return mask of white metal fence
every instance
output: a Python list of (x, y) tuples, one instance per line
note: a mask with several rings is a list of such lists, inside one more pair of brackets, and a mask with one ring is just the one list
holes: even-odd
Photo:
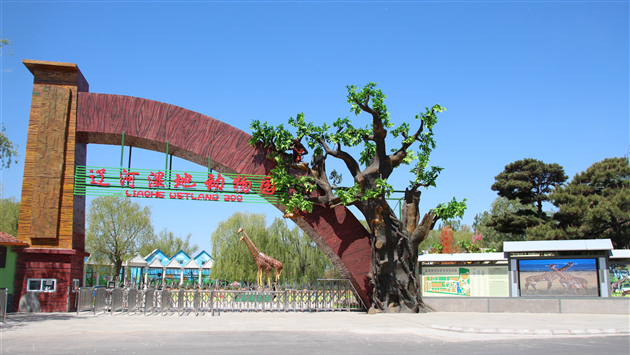
[(79, 288), (77, 298), (77, 314), (87, 311), (117, 314), (145, 313), (143, 315), (162, 314), (193, 314), (197, 315), (205, 313), (218, 314), (230, 311), (280, 312), (299, 311), (305, 312), (318, 311), (341, 311), (364, 310), (365, 308), (348, 279), (326, 279), (311, 285), (303, 285), (296, 287), (295, 283), (273, 289), (262, 290), (248, 284), (234, 283), (218, 283), (214, 289), (196, 289), (162, 290), (151, 288), (144, 290), (139, 290), (132, 288), (117, 288), (111, 289), (87, 287)]

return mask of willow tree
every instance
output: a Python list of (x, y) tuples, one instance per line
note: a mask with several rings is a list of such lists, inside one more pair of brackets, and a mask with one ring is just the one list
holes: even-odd
[(245, 243), (239, 241), (238, 229), (242, 227), (256, 247), (262, 252), (282, 262), (284, 266), (281, 278), (286, 278), (292, 281), (306, 279), (313, 281), (324, 276), (326, 270), (332, 267), (331, 263), (306, 234), (297, 227), (290, 228), (285, 220), (277, 217), (267, 228), (264, 214), (236, 212), (226, 220), (220, 222), (212, 235), (212, 245), (214, 264), (212, 270), (212, 277), (233, 280), (256, 280), (257, 267), (251, 254)]
[[(417, 266), (418, 246), (427, 236), (440, 218), (462, 217), (466, 207), (465, 200), (458, 202), (455, 198), (447, 203), (442, 203), (427, 212), (420, 218), (419, 205), (421, 188), (435, 187), (437, 178), (443, 168), (429, 165), (429, 156), (435, 145), (433, 129), (437, 121), (437, 115), (445, 109), (437, 104), (414, 117), (420, 121), (418, 129), (412, 130), (408, 123), (403, 123), (394, 129), (384, 102), (385, 96), (372, 82), (359, 91), (356, 86), (347, 86), (348, 91), (347, 100), (354, 114), (368, 113), (368, 124), (363, 127), (355, 127), (349, 118), (339, 118), (330, 126), (326, 124), (319, 126), (306, 122), (302, 112), (287, 122), (294, 128), (292, 133), (282, 125), (274, 127), (256, 120), (252, 122), (253, 135), (250, 144), (258, 144), (271, 149), (270, 157), (277, 165), (270, 173), (277, 189), (289, 192), (281, 197), (281, 203), (286, 207), (288, 216), (298, 216), (306, 212), (311, 212), (315, 203), (330, 207), (338, 205), (355, 206), (363, 214), (369, 225), (371, 249), (371, 264), (369, 276), (373, 291), (371, 312), (417, 312), (425, 310), (420, 293), (420, 283)], [(398, 218), (386, 199), (394, 189), (387, 181), (394, 170), (403, 165), (410, 165), (412, 177), (405, 191), (402, 217)], [(329, 157), (337, 159), (346, 167), (353, 179), (353, 186), (342, 188), (336, 186), (339, 174), (334, 171), (328, 176), (325, 164)], [(364, 146), (358, 159), (349, 153), (348, 148)], [(399, 141), (392, 150), (387, 150), (388, 134)], [(302, 161), (302, 156), (308, 154), (303, 139), (312, 152), (311, 163)]]
[(119, 275), (123, 261), (131, 257), (145, 244), (150, 240), (153, 234), (153, 227), (151, 221), (151, 208), (147, 206), (143, 207), (138, 203), (132, 202), (129, 197), (111, 196), (100, 196), (92, 200), (87, 213), (86, 249), (98, 262), (107, 260), (114, 265), (114, 275)]

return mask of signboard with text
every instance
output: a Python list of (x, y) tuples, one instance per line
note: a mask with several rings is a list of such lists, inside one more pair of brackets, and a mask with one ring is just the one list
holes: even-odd
[(276, 186), (270, 176), (235, 174), (225, 174), (214, 172), (195, 172), (147, 169), (133, 169), (81, 166), (77, 166), (75, 173), (75, 195), (115, 195), (142, 198), (228, 202), (267, 203), (278, 203)]
[(507, 265), (472, 266), (466, 265), (459, 266), (422, 266), (423, 296), (458, 296), (481, 297), (509, 297), (509, 282), (508, 269)]

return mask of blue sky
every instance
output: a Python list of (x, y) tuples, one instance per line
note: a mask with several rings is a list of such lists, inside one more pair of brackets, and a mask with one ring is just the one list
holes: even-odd
[(549, 265), (555, 265), (558, 269), (565, 266), (570, 262), (574, 262), (568, 272), (585, 271), (595, 271), (597, 267), (597, 262), (595, 258), (583, 258), (569, 259), (566, 258), (562, 259), (537, 259), (531, 260), (519, 259), (519, 271), (536, 272), (543, 272), (550, 271)]
[[(252, 118), (278, 125), (300, 112), (318, 125), (347, 115), (363, 126), (370, 117), (352, 115), (346, 102), (346, 84), (360, 86), (376, 81), (385, 94), (393, 123), (414, 122), (414, 115), (437, 103), (447, 108), (435, 128), (437, 146), (430, 163), (444, 168), (436, 187), (422, 193), (421, 213), (455, 197), (469, 200), (464, 222), (471, 225), (475, 214), (487, 210), (497, 195), (489, 188), (506, 164), (529, 157), (562, 165), (569, 177), (606, 158), (627, 155), (629, 144), (629, 6), (627, 1), (485, 2), (373, 2), (355, 1), (333, 2), (158, 2), (65, 2), (1, 1), (0, 35), (13, 41), (13, 55), (4, 47), (1, 58), (1, 120), (24, 157), (33, 77), (21, 62), (26, 59), (77, 63), (89, 83), (91, 92), (136, 96), (169, 103), (208, 115), (248, 132)], [(166, 227), (178, 234), (193, 233), (193, 241), (210, 252), (210, 236), (217, 223), (239, 210), (267, 214), (268, 222), (281, 215), (274, 207), (262, 205), (207, 204), (181, 201), (152, 201), (156, 232)], [(120, 146), (88, 146), (88, 165), (119, 166)], [(4, 197), (20, 196), (24, 159), (1, 174)], [(132, 168), (163, 168), (164, 154), (133, 149)], [(411, 176), (402, 167), (389, 179), (396, 189), (405, 189)], [(174, 170), (204, 171), (203, 167), (175, 159)], [(345, 178), (343, 185), (349, 184), (349, 174), (338, 168)]]

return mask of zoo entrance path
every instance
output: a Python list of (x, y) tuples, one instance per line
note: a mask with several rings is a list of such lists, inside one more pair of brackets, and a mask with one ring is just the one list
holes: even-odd
[(8, 313), (5, 324), (0, 324), (0, 350), (2, 354), (140, 354), (144, 353), (165, 354), (198, 352), (204, 354), (295, 354), (312, 353), (381, 354), (400, 353), (448, 354), (453, 353), (482, 354), (588, 354), (608, 352), (630, 353), (630, 315), (514, 313), (466, 313), (436, 312), (424, 314), (385, 314), (369, 315), (357, 312), (295, 313), (291, 312), (255, 313), (226, 312), (218, 316), (192, 314), (181, 316), (175, 314), (146, 316), (139, 314), (111, 314), (40, 313), (36, 314)]

